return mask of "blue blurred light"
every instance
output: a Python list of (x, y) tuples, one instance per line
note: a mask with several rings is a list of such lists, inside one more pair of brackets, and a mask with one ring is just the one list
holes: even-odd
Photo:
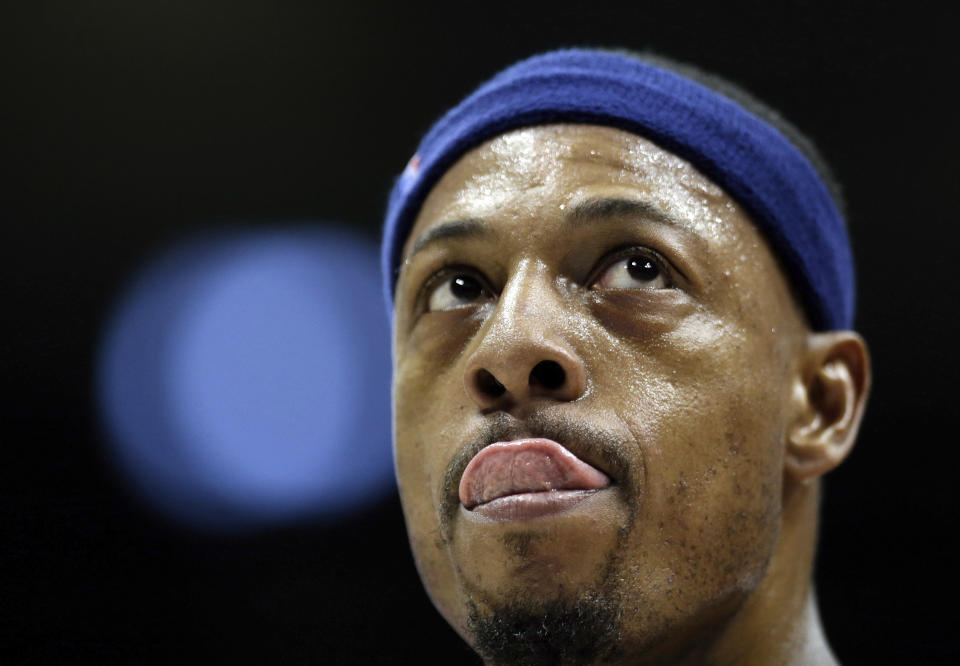
[(383, 306), (375, 244), (341, 230), (300, 228), (281, 231), (222, 234), (185, 242), (147, 267), (120, 301), (103, 339), (99, 370), (99, 396), (113, 455), (121, 470), (151, 503), (176, 520), (207, 529), (239, 529), (275, 524), (302, 518), (331, 519), (378, 499), (393, 489), (389, 396), (390, 371), (389, 328)]

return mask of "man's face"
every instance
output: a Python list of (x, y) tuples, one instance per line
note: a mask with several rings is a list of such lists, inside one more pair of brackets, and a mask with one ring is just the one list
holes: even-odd
[[(633, 134), (598, 125), (550, 125), (513, 131), (485, 143), (460, 159), (431, 191), (409, 237), (396, 295), (395, 370), (395, 435), (397, 474), (413, 552), (428, 592), (446, 620), (491, 659), (557, 658), (543, 652), (541, 636), (583, 659), (662, 650), (709, 632), (738, 609), (762, 579), (778, 538), (782, 505), (784, 437), (791, 418), (807, 327), (774, 256), (741, 207), (687, 162)], [(572, 480), (565, 491), (530, 492), (516, 464), (546, 465), (558, 456), (554, 441), (576, 458), (560, 465)], [(460, 500), (464, 472), (479, 451), (496, 442), (514, 442), (489, 458), (465, 505)], [(510, 445), (528, 452), (511, 459)]]

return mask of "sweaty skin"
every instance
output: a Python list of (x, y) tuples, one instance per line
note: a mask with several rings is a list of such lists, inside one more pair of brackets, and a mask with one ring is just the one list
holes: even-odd
[[(822, 633), (810, 584), (816, 530), (819, 476), (840, 462), (853, 443), (870, 380), (863, 340), (851, 332), (811, 333), (778, 262), (744, 210), (687, 162), (636, 135), (608, 127), (561, 124), (519, 129), (485, 142), (456, 162), (431, 191), (407, 241), (395, 299), (395, 439), (398, 482), (415, 560), (430, 597), (448, 622), (490, 662), (521, 660), (523, 647), (497, 643), (499, 617), (521, 618), (590, 607), (596, 644), (575, 645), (542, 661), (673, 664), (835, 664)], [(473, 457), (491, 443), (547, 437), (611, 480), (563, 510), (518, 520), (488, 520), (459, 502), (460, 479)], [(535, 664), (536, 645), (525, 659)]]

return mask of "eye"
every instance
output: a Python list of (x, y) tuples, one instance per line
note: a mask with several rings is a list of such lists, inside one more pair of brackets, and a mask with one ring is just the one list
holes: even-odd
[(439, 311), (468, 306), (491, 297), (490, 292), (478, 278), (468, 273), (459, 272), (447, 275), (432, 286), (428, 294), (427, 311)]
[(662, 261), (651, 252), (637, 249), (633, 249), (622, 254), (611, 264), (604, 269), (593, 283), (594, 287), (608, 289), (662, 289), (669, 286), (666, 272), (662, 265)]

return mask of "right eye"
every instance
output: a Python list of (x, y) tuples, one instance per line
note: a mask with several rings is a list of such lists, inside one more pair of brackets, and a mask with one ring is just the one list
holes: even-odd
[(469, 306), (490, 298), (491, 294), (478, 278), (468, 273), (456, 272), (448, 275), (434, 284), (428, 296), (427, 311), (440, 311)]

